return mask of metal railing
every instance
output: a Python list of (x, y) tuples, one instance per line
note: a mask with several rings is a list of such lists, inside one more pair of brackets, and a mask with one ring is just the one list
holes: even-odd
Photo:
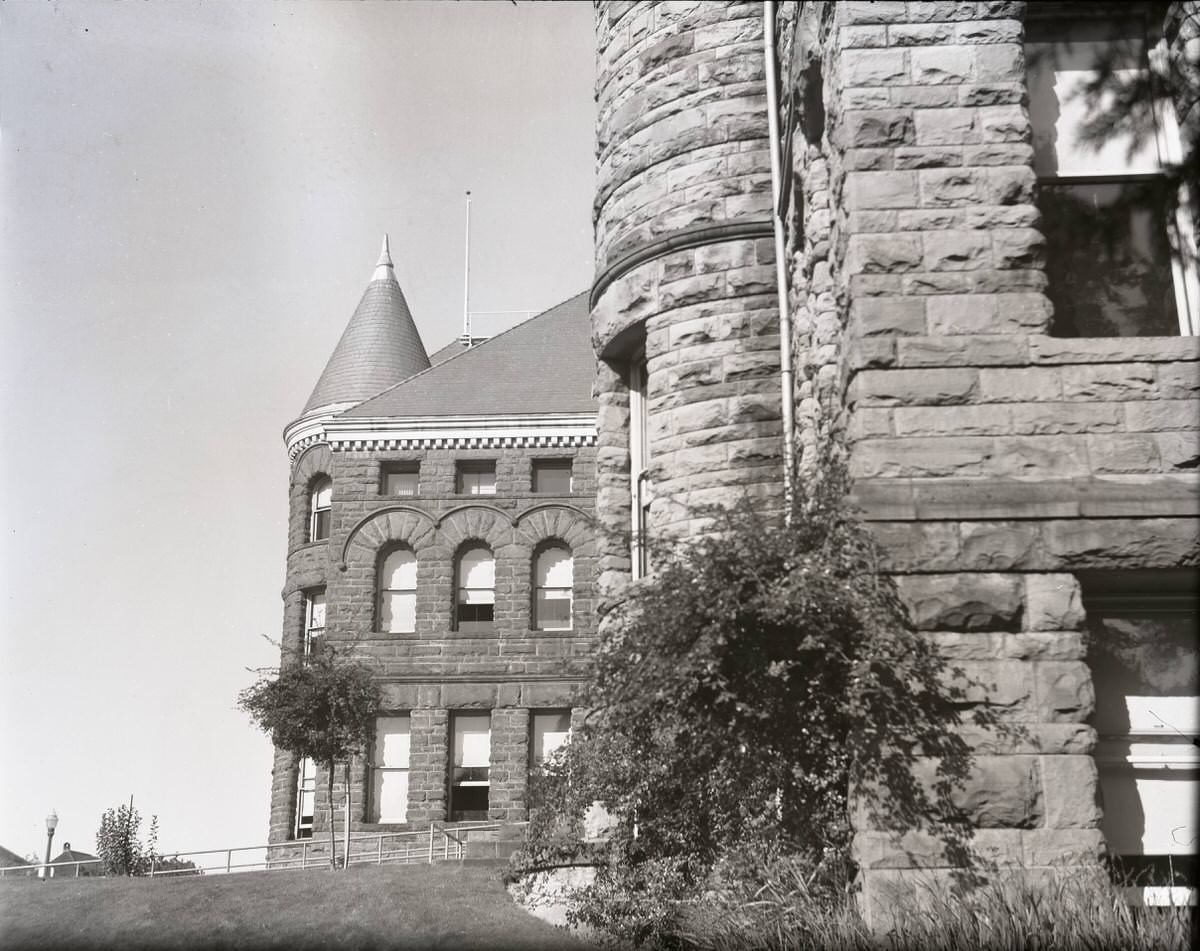
[[(331, 867), (328, 841), (319, 837), (264, 845), (178, 852), (152, 856), (146, 876), (154, 878), (208, 874), (230, 874), (246, 871), (282, 871)], [(474, 833), (495, 832), (503, 826), (499, 823), (461, 823), (450, 827), (431, 826), (429, 830), (352, 834), (348, 845), (349, 859), (346, 863), (347, 843), (339, 838), (334, 858), (336, 865), (431, 864), (438, 861), (461, 861), (466, 855), (469, 836)], [(102, 859), (71, 861), (0, 868), (0, 877), (26, 875), (79, 877), (97, 872), (81, 871), (82, 866), (102, 866)], [(160, 861), (173, 866), (177, 863), (191, 863), (186, 867), (160, 867)]]

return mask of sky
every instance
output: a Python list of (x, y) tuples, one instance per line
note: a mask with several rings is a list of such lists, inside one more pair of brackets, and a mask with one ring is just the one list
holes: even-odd
[(271, 744), (236, 707), (237, 693), (277, 659), (285, 560), (288, 463), (280, 432), (299, 413), (371, 276), (386, 231), (400, 282), (430, 353), (460, 333), (463, 305), (464, 191), (472, 190), (471, 307), (480, 310), (543, 310), (588, 287), (592, 277), (591, 206), (594, 173), (593, 32), (591, 3), (159, 2), (113, 4), (0, 0), (0, 582), (0, 844), (23, 855), (44, 851), (46, 813), (60, 816), (55, 842), (92, 852), (101, 812), (132, 799), (144, 818), (159, 816), (159, 846), (167, 851), (255, 845), (267, 840)]

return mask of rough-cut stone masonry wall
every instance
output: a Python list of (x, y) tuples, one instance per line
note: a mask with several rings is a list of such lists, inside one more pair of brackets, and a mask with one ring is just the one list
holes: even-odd
[(612, 594), (629, 578), (629, 433), (627, 378), (629, 359), (644, 344), (648, 371), (649, 423), (655, 499), (651, 512), (651, 532), (684, 534), (703, 527), (693, 516), (696, 505), (728, 501), (744, 491), (754, 495), (777, 493), (780, 482), (778, 344), (770, 216), (771, 190), (764, 109), (761, 3), (598, 3), (598, 179), (595, 210), (597, 276), (593, 294), (593, 342), (601, 362), (596, 387), (600, 401), (597, 481), (603, 537), (600, 555), (601, 590)]
[[(841, 426), (849, 439), (856, 498), (882, 544), (915, 621), (967, 675), (990, 687), (973, 696), (1025, 730), (1020, 740), (966, 731), (979, 759), (961, 803), (975, 819), (977, 853), (998, 867), (1037, 877), (1058, 866), (1094, 865), (1101, 854), (1090, 675), (1086, 662), (1078, 569), (1165, 568), (1197, 564), (1197, 402), (1200, 351), (1194, 338), (1051, 339), (1024, 76), (1022, 2), (807, 4), (788, 58), (789, 92), (807, 105), (823, 102), (824, 126), (803, 111), (793, 141), (794, 193), (792, 246), (797, 359), (805, 369), (797, 396), (801, 443), (810, 443), (819, 425)], [(874, 831), (860, 816), (856, 844), (868, 913), (882, 921), (893, 892), (952, 873), (936, 842), (924, 836), (893, 837)]]
[[(594, 447), (332, 452), (323, 443), (306, 450), (294, 463), (290, 493), (289, 547), (282, 642), (285, 663), (301, 649), (306, 592), (324, 586), (327, 598), (326, 637), (333, 643), (354, 644), (354, 654), (375, 665), (383, 689), (385, 713), (411, 713), (409, 821), (402, 826), (367, 823), (367, 765), (359, 758), (352, 773), (352, 827), (358, 831), (421, 827), (446, 819), (450, 711), (492, 711), (491, 819), (524, 819), (529, 748), (528, 711), (575, 708), (590, 674), (596, 627), (595, 451)], [(486, 541), (496, 558), (495, 630), (487, 634), (451, 631), (455, 557), (463, 543)], [(539, 545), (551, 540), (567, 543), (574, 555), (573, 629), (557, 632), (532, 630), (533, 560)], [(396, 544), (410, 547), (418, 557), (416, 633), (380, 633), (376, 616), (377, 572), (380, 556)], [(270, 841), (287, 841), (294, 823), (297, 765), (291, 755), (277, 750), (273, 771)], [(323, 475), (333, 478), (332, 530), (327, 541), (306, 541), (310, 486)], [(564, 497), (532, 493), (531, 480), (534, 459), (573, 459), (573, 491)], [(457, 461), (495, 460), (498, 490), (496, 496), (465, 496), (454, 493)], [(420, 491), (416, 497), (384, 497), (380, 491), (384, 466), (398, 462), (420, 462)], [(323, 772), (318, 775), (316, 837), (327, 827), (328, 796)], [(335, 777), (334, 801), (337, 813), (344, 816), (345, 789), (340, 767)]]

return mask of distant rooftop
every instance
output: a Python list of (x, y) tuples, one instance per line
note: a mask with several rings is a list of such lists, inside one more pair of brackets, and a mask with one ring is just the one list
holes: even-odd
[(597, 404), (592, 395), (595, 360), (591, 346), (588, 298), (586, 291), (469, 349), (456, 341), (435, 352), (431, 367), (340, 414), (340, 418), (359, 418), (595, 412)]

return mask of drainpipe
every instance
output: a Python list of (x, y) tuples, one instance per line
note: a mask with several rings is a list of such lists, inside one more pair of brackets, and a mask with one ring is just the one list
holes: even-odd
[(773, 202), (772, 211), (779, 318), (785, 505), (785, 517), (790, 523), (795, 473), (794, 376), (791, 339), (791, 321), (788, 300), (788, 280), (784, 230), (779, 205), (782, 192), (781, 146), (778, 111), (775, 29), (775, 3), (767, 0), (763, 3), (765, 69)]

